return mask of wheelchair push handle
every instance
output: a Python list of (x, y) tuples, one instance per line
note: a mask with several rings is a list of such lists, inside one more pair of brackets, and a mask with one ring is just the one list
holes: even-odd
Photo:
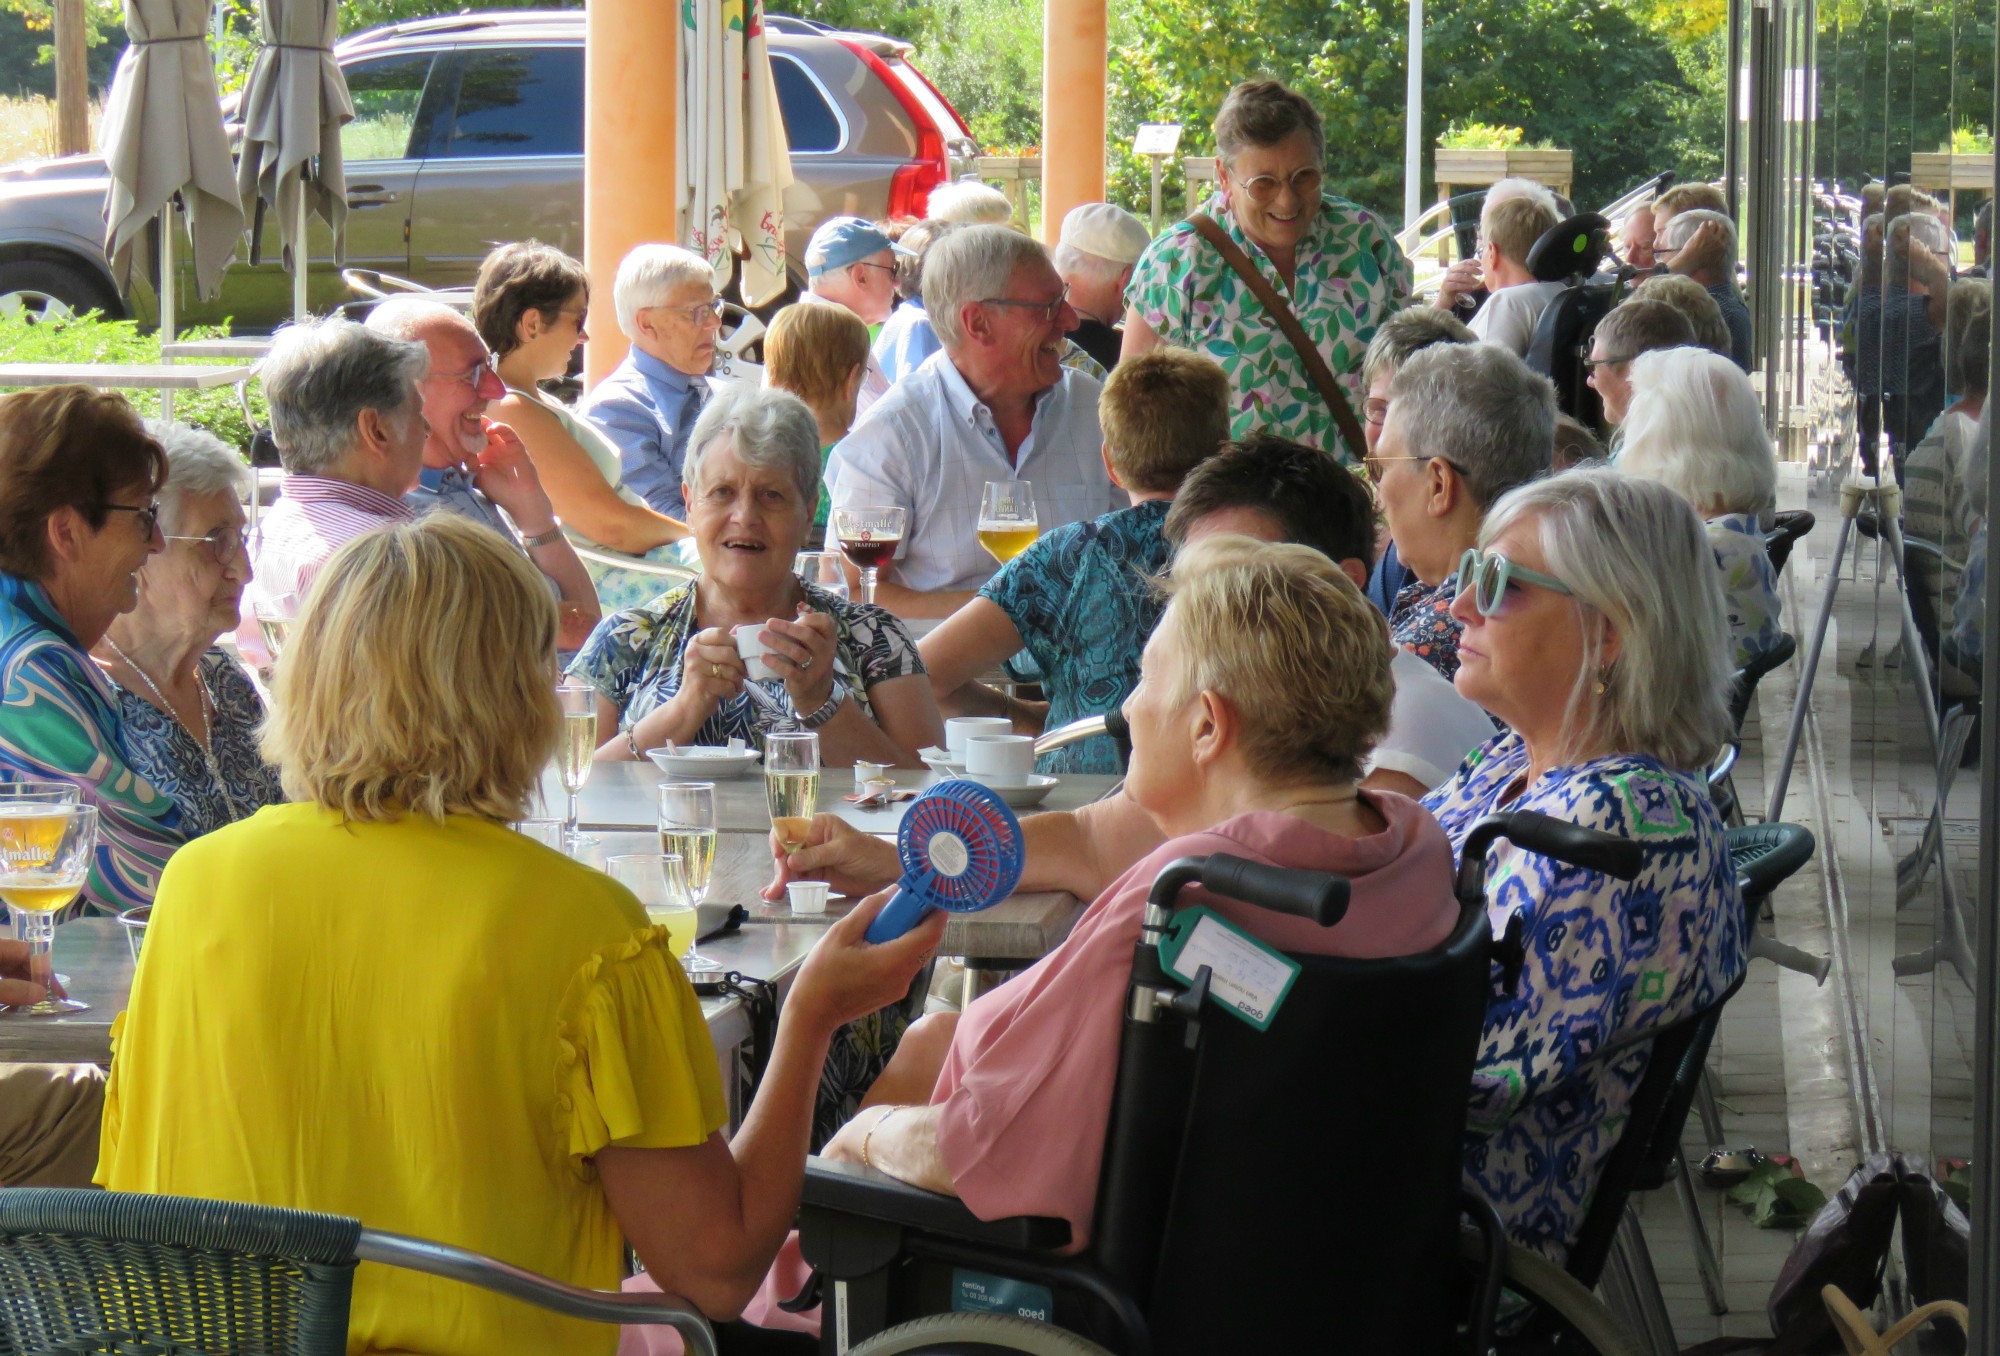
[(1201, 885), (1211, 893), (1236, 899), (1270, 911), (1306, 919), (1324, 928), (1340, 923), (1348, 908), (1350, 888), (1347, 878), (1329, 873), (1279, 867), (1251, 861), (1220, 852), (1206, 857), (1200, 872)]
[(1627, 881), (1635, 879), (1644, 867), (1644, 849), (1637, 843), (1619, 836), (1591, 829), (1533, 811), (1515, 811), (1486, 816), (1473, 826), (1463, 844), (1458, 884), (1461, 900), (1483, 898), (1486, 851), (1495, 840), (1503, 838), (1526, 850), (1572, 865)]

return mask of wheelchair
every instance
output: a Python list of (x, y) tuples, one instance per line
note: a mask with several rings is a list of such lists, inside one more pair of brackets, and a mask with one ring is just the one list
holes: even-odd
[(1528, 366), (1551, 379), (1561, 411), (1601, 434), (1606, 431), (1601, 402), (1595, 390), (1588, 385), (1585, 365), (1596, 326), (1623, 297), (1626, 283), (1623, 270), (1609, 283), (1591, 281), (1612, 253), (1609, 241), (1610, 222), (1601, 215), (1586, 212), (1559, 223), (1537, 241), (1525, 262), (1537, 282), (1565, 282), (1568, 288), (1549, 302), (1539, 318), (1527, 357)]
[(1348, 883), (1339, 877), (1253, 864), (1221, 854), (1172, 862), (1152, 885), (1128, 991), (1117, 1076), (1090, 1245), (1071, 1255), (1066, 1220), (1028, 1217), (981, 1221), (960, 1202), (847, 1163), (810, 1162), (799, 1219), (799, 1242), (816, 1282), (789, 1308), (822, 1303), (822, 1351), (867, 1356), (896, 1352), (1174, 1356), (1233, 1351), (1488, 1352), (1503, 1282), (1553, 1313), (1570, 1351), (1630, 1351), (1589, 1289), (1551, 1263), (1506, 1244), (1497, 1214), (1461, 1188), (1465, 1104), (1495, 966), (1518, 974), (1520, 938), (1493, 939), (1484, 903), (1486, 849), (1501, 836), (1537, 853), (1630, 879), (1644, 860), (1639, 845), (1531, 812), (1482, 819), (1468, 837), (1455, 887), (1461, 914), (1449, 939), (1427, 954), (1382, 960), (1293, 955), (1302, 970), (1265, 1032), (1208, 1003), (1206, 967), (1185, 984), (1164, 972), (1157, 946), (1187, 885), (1332, 927), (1345, 912)]

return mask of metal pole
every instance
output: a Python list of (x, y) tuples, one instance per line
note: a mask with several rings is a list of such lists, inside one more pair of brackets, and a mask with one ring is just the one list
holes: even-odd
[(1742, 140), (1743, 0), (1726, 0), (1726, 71), (1725, 90), (1724, 187), (1728, 213), (1734, 221), (1741, 222), (1740, 182), (1743, 173)]
[(1421, 215), (1420, 193), (1422, 136), (1423, 45), (1423, 0), (1410, 0), (1406, 102), (1406, 129), (1404, 203), (1403, 226), (1407, 231)]
[(302, 172), (299, 187), (299, 205), (296, 226), (293, 277), (293, 318), (295, 323), (303, 323), (307, 318), (308, 311), (307, 288), (310, 263), (310, 255), (308, 231), (310, 216), (306, 191), (306, 179)]
[[(160, 222), (159, 275), (159, 337), (163, 351), (174, 342), (177, 323), (177, 281), (175, 199), (170, 196), (161, 214)], [(173, 416), (173, 390), (163, 387), (160, 392), (160, 411), (162, 420), (171, 420)], [(171, 363), (172, 358), (163, 356), (163, 362)]]
[(1163, 167), (1164, 157), (1158, 154), (1153, 154), (1149, 156), (1150, 162), (1150, 228), (1153, 235), (1157, 236), (1162, 229), (1164, 213), (1163, 204)]

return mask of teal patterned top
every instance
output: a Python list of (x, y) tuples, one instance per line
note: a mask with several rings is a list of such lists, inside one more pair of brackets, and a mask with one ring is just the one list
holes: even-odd
[[(1126, 291), (1126, 301), (1165, 342), (1197, 351), (1219, 362), (1230, 378), (1233, 399), (1231, 434), (1238, 439), (1256, 430), (1330, 450), (1341, 446), (1335, 422), (1285, 335), (1226, 261), (1185, 221), (1160, 234), (1142, 255)], [(1372, 212), (1328, 193), (1297, 253), (1296, 281), (1289, 289), (1268, 257), (1240, 229), (1217, 196), (1204, 206), (1290, 305), (1328, 363), (1357, 413), (1362, 404), (1360, 369), (1365, 350), (1380, 324), (1414, 298), (1413, 270), (1386, 227)], [(1348, 462), (1359, 465), (1363, 449), (1347, 449)]]

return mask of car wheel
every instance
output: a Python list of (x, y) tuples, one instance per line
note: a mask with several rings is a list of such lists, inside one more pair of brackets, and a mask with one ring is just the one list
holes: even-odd
[(31, 320), (68, 318), (96, 310), (113, 317), (123, 314), (117, 298), (103, 282), (77, 266), (47, 259), (25, 259), (0, 264), (0, 317), (26, 316)]

